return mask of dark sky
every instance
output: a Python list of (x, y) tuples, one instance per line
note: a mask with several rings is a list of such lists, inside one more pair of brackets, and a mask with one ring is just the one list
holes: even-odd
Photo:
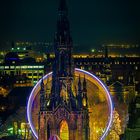
[[(94, 45), (113, 42), (116, 43), (135, 43), (133, 44), (139, 43), (140, 35), (140, 14), (139, 10), (140, 4), (139, 0), (135, 1), (136, 0), (67, 0), (69, 9), (69, 16), (71, 27), (71, 32), (75, 44), (90, 45)], [(45, 41), (52, 42), (54, 37), (54, 33), (56, 29), (57, 12), (58, 2), (60, 0), (0, 0), (0, 42), (7, 41), (19, 41), (17, 40), (25, 41), (23, 40), (32, 41)]]

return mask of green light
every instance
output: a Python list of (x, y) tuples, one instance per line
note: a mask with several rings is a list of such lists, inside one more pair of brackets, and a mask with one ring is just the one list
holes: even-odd
[(38, 81), (33, 81), (34, 84), (38, 83), (36, 82)]
[(21, 48), (18, 47), (17, 49), (19, 50)]
[(10, 131), (13, 130), (13, 127), (9, 128), (6, 130)]
[(26, 50), (26, 48), (23, 48), (23, 50)]
[(91, 52), (94, 53), (95, 51), (95, 49), (92, 49)]
[(14, 48), (11, 49), (14, 50)]

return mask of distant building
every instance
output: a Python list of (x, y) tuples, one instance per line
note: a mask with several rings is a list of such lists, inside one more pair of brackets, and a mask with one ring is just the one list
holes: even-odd
[(126, 129), (124, 137), (124, 140), (140, 140), (140, 96), (136, 96), (135, 100), (134, 100), (130, 103), (129, 110), (129, 118), (128, 127)]
[(31, 46), (29, 45), (31, 44), (25, 44), (29, 46), (25, 46), (22, 44), (20, 45), (17, 43), (12, 42), (12, 45), (11, 52), (16, 53), (17, 53), (18, 57), (20, 58), (18, 59), (22, 59), (30, 57), (34, 57), (35, 56), (35, 52), (33, 51)]
[(103, 44), (102, 46), (104, 49), (105, 47), (107, 51), (108, 49), (108, 56), (117, 57), (126, 57), (124, 56), (129, 57), (140, 57), (139, 50), (140, 52), (140, 46), (137, 44)]
[[(0, 75), (6, 75), (4, 74), (18, 76), (16, 81), (15, 84), (17, 84), (21, 83), (21, 84), (25, 83), (25, 79), (24, 81), (23, 78), (25, 75), (31, 83), (33, 85), (43, 76), (45, 72), (45, 68), (44, 64), (38, 63), (31, 64), (21, 63), (23, 64), (15, 65), (0, 65)], [(19, 77), (24, 76), (21, 78)]]
[(7, 53), (5, 57), (5, 62), (1, 64), (0, 65), (0, 76), (9, 75), (9, 76), (13, 76), (15, 79), (13, 80), (16, 80), (14, 84), (18, 85), (19, 84), (27, 84), (31, 83), (33, 85), (43, 76), (45, 72), (45, 68), (44, 63), (36, 62), (35, 59), (31, 58), (26, 58), (22, 60), (20, 60), (17, 54), (18, 53), (12, 52), (8, 53)]

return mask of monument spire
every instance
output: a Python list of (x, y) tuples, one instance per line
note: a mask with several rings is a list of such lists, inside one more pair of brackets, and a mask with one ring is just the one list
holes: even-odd
[(54, 44), (55, 58), (53, 66), (52, 86), (52, 88), (53, 99), (56, 98), (58, 99), (54, 101), (60, 102), (57, 100), (60, 100), (60, 93), (62, 89), (62, 85), (66, 85), (67, 77), (69, 77), (70, 84), (70, 86), (73, 78), (74, 67), (73, 69), (72, 49), (72, 39), (70, 33), (70, 29), (68, 17), (68, 11), (66, 3), (66, 0), (59, 0), (58, 16), (57, 25), (57, 29), (55, 35)]
[[(80, 76), (79, 75), (79, 80), (78, 84), (74, 82), (75, 78), (74, 72), (74, 68), (72, 56), (72, 48), (73, 48), (68, 17), (68, 11), (66, 3), (66, 0), (59, 0), (58, 16), (57, 25), (57, 29), (55, 34), (54, 45), (54, 49), (55, 57), (53, 66), (52, 81), (51, 90), (49, 96), (50, 97), (46, 99), (46, 102), (45, 107), (46, 107), (45, 111), (41, 111), (45, 109), (44, 108), (43, 103), (39, 115), (39, 140), (44, 140), (49, 139), (52, 135), (56, 134), (58, 135), (63, 139), (61, 133), (65, 133), (64, 132), (60, 130), (63, 129), (60, 122), (64, 122), (69, 126), (66, 136), (67, 134), (67, 139), (72, 140), (78, 140), (76, 139), (82, 140), (85, 136), (85, 140), (89, 140), (89, 131), (88, 126), (89, 128), (88, 121), (89, 121), (88, 114), (87, 102), (86, 93), (86, 79), (84, 79), (84, 84), (83, 82), (84, 90), (83, 92)], [(73, 87), (77, 84), (78, 90), (78, 94), (73, 92)], [(44, 85), (42, 80), (42, 90), (44, 94)], [(84, 104), (84, 109), (82, 103), (82, 101)], [(79, 127), (79, 123), (80, 125), (82, 127)], [(41, 98), (42, 100), (42, 95)]]
[(67, 9), (66, 0), (60, 0), (59, 5), (58, 11), (65, 11), (66, 13)]

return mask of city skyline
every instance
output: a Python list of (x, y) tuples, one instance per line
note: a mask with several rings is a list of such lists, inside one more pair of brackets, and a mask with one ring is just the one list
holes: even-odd
[[(69, 10), (69, 15), (71, 27), (71, 32), (73, 39), (74, 44), (86, 45), (90, 47), (92, 45), (99, 45), (105, 43), (114, 43), (139, 44), (140, 29), (139, 31), (140, 16), (138, 10), (138, 5), (139, 3), (127, 1), (102, 1), (104, 0), (96, 1), (97, 0), (80, 1), (68, 0)], [(48, 1), (42, 0), (41, 2), (33, 1), (19, 1), (15, 0), (10, 2), (6, 1), (1, 2), (0, 11), (1, 22), (0, 25), (0, 31), (1, 29), (0, 35), (1, 37), (0, 42), (9, 41), (19, 41), (17, 40), (26, 41), (44, 41), (53, 42), (54, 33), (56, 29), (56, 25), (57, 17), (56, 17), (58, 1), (57, 0), (53, 1)]]

